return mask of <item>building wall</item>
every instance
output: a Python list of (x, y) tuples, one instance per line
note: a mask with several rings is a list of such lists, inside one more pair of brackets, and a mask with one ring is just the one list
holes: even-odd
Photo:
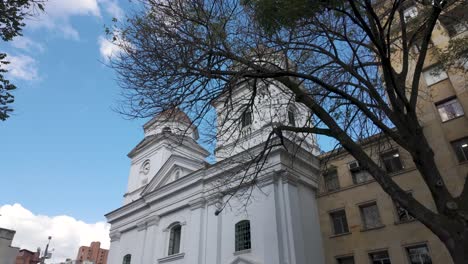
[(107, 264), (108, 250), (100, 248), (100, 242), (92, 242), (89, 247), (87, 246), (81, 246), (79, 249), (76, 260), (79, 261), (91, 261), (95, 264)]
[(16, 232), (12, 230), (1, 228), (0, 229), (0, 264), (14, 264), (15, 262), (16, 257), (19, 251), (19, 248), (11, 246), (12, 241)]
[[(405, 248), (413, 245), (424, 244), (428, 246), (433, 263), (452, 263), (447, 250), (437, 237), (418, 221), (399, 222), (395, 205), (391, 199), (374, 180), (354, 185), (348, 164), (355, 159), (345, 152), (335, 155), (322, 155), (322, 163), (324, 168), (336, 167), (338, 176), (340, 188), (334, 191), (327, 191), (322, 178), (318, 200), (321, 235), (324, 242), (326, 263), (337, 264), (337, 257), (344, 256), (354, 256), (355, 263), (370, 263), (369, 253), (381, 250), (387, 250), (392, 263), (409, 263)], [(459, 162), (450, 142), (468, 136), (468, 95), (466, 70), (446, 70), (448, 78), (429, 86), (421, 77), (420, 94), (418, 105), (419, 116), (425, 135), (435, 154), (435, 159), (445, 183), (454, 195), (459, 194), (468, 171), (468, 162)], [(409, 190), (416, 199), (429, 208), (435, 211), (435, 205), (428, 189), (414, 165), (409, 154), (399, 148), (400, 156), (404, 167), (401, 171), (392, 175), (393, 179), (405, 190)], [(455, 95), (463, 108), (465, 115), (442, 123), (436, 104)], [(382, 226), (371, 230), (364, 230), (360, 206), (369, 202), (373, 202), (377, 204)], [(338, 209), (345, 209), (349, 232), (341, 235), (334, 235), (330, 213)], [(378, 163), (382, 164), (379, 154), (382, 150), (399, 149), (392, 141), (385, 144), (372, 143), (365, 145), (365, 149)], [(448, 35), (442, 24), (438, 24), (433, 34), (432, 41), (436, 46), (443, 47), (449, 39)], [(424, 71), (438, 63), (433, 50), (428, 53)]]

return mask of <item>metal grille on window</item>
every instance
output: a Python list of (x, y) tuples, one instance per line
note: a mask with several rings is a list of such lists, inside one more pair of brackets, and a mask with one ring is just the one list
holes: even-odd
[(250, 223), (248, 220), (244, 220), (239, 222), (235, 225), (235, 251), (237, 251), (246, 250), (251, 248), (251, 242), (250, 227)]
[(411, 247), (407, 248), (408, 257), (411, 264), (432, 264), (432, 261), (430, 255), (429, 257), (429, 252), (427, 246), (423, 245), (419, 246)]
[(372, 264), (391, 264), (391, 262), (387, 251), (381, 251), (383, 252), (379, 252), (371, 253), (369, 254), (371, 259)]
[(131, 262), (131, 254), (128, 254), (124, 256), (123, 260), (123, 264), (130, 264)]
[(374, 203), (375, 204), (364, 205), (366, 206), (361, 206), (362, 220), (363, 218), (364, 227), (365, 229), (374, 228), (382, 226), (380, 219), (380, 218), (377, 205)]
[(180, 252), (180, 246), (181, 230), (181, 226), (179, 225), (175, 225), (175, 226), (171, 228), (170, 234), (169, 245), (169, 250), (168, 255), (172, 255), (177, 254)]

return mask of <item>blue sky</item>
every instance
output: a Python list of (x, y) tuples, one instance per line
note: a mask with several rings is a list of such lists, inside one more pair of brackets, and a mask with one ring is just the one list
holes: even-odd
[(105, 58), (100, 49), (100, 43), (104, 35), (104, 27), (119, 11), (109, 12), (107, 2), (122, 4), (115, 1), (87, 1), (83, 4), (70, 2), (68, 7), (50, 0), (51, 11), (46, 4), (47, 14), (28, 22), (23, 36), (10, 43), (1, 43), (1, 49), (7, 51), (11, 58), (10, 77), (18, 87), (15, 93), (14, 113), (11, 118), (0, 124), (0, 135), (2, 139), (0, 155), (1, 167), (0, 178), (3, 189), (0, 193), (0, 204), (20, 203), (27, 208), (48, 215), (68, 214), (83, 220), (92, 222), (104, 219), (103, 214), (119, 206), (125, 189), (129, 164), (126, 154), (138, 141), (142, 135), (141, 129), (142, 120), (128, 121), (111, 109), (119, 103), (119, 88), (115, 80), (115, 73), (104, 64)]
[[(104, 65), (105, 59), (115, 51), (110, 43), (104, 41), (104, 25), (110, 25), (112, 17), (122, 18), (129, 4), (123, 0), (49, 0), (46, 4), (46, 14), (28, 21), (23, 36), (9, 43), (0, 43), (0, 49), (7, 52), (11, 61), (9, 78), (19, 87), (15, 92), (14, 114), (7, 121), (0, 123), (0, 181), (2, 188), (0, 195), (0, 226), (16, 229), (18, 238), (14, 244), (23, 248), (34, 249), (42, 243), (47, 234), (52, 233), (55, 237), (58, 258), (73, 257), (78, 246), (97, 239), (107, 240), (108, 227), (105, 223), (104, 214), (119, 207), (126, 187), (130, 161), (125, 155), (142, 139), (143, 133), (141, 127), (145, 120), (128, 120), (111, 109), (119, 104), (119, 90), (113, 70)], [(20, 225), (26, 219), (43, 224), (33, 228)], [(59, 240), (75, 242), (65, 247)], [(34, 230), (46, 230), (32, 238)], [(69, 223), (58, 228), (56, 223), (61, 221)], [(99, 233), (100, 239), (93, 236)], [(69, 234), (73, 228), (75, 234)]]

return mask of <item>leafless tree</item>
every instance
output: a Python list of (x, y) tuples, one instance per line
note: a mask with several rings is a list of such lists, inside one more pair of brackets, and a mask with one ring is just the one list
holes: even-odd
[[(441, 14), (458, 4), (466, 9), (466, 1), (417, 1), (420, 8), (419, 16), (407, 23), (403, 11), (414, 1), (404, 0), (383, 1), (361, 0), (323, 1), (294, 1), (302, 4), (288, 14), (300, 14), (291, 18), (280, 13), (286, 5), (280, 6), (278, 0), (268, 9), (261, 9), (263, 1), (214, 0), (172, 1), (140, 0), (140, 11), (116, 26), (118, 34), (114, 35), (114, 41), (123, 50), (112, 62), (111, 66), (117, 71), (125, 100), (122, 111), (133, 117), (148, 117), (169, 108), (176, 106), (190, 113), (196, 123), (210, 117), (211, 104), (223, 95), (230, 95), (237, 86), (251, 82), (251, 101), (245, 103), (248, 108), (258, 96), (258, 83), (271, 82), (279, 85), (292, 94), (295, 101), (307, 107), (313, 114), (305, 126), (274, 125), (271, 138), (280, 138), (283, 133), (311, 133), (332, 137), (367, 170), (391, 198), (406, 209), (437, 236), (445, 244), (455, 263), (465, 263), (468, 259), (468, 183), (459, 194), (449, 190), (434, 159), (434, 154), (424, 134), (417, 113), (420, 96), (420, 80), (432, 33)], [(436, 211), (428, 208), (403, 190), (364, 150), (358, 141), (379, 133), (383, 134), (409, 153), (435, 201)], [(414, 44), (419, 46), (419, 53), (412, 52)], [(312, 2), (315, 9), (307, 9)], [(240, 117), (232, 112), (232, 117)]]

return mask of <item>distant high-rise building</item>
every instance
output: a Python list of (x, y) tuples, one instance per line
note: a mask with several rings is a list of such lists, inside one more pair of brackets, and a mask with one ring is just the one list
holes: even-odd
[(90, 246), (81, 246), (79, 249), (76, 260), (79, 263), (88, 263), (90, 262), (96, 264), (106, 264), (107, 262), (108, 250), (106, 249), (101, 249), (100, 246), (100, 242), (92, 242)]

